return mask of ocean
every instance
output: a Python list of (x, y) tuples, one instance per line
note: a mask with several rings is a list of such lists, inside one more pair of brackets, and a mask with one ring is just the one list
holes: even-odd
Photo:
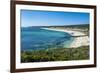
[(21, 27), (21, 48), (22, 52), (24, 49), (25, 51), (28, 50), (35, 50), (50, 49), (65, 48), (67, 48), (73, 40), (74, 38), (69, 34), (65, 32), (62, 32), (50, 30), (42, 29), (44, 27)]

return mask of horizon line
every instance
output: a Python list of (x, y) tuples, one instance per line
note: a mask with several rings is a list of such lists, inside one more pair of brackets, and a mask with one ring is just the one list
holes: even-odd
[[(70, 25), (51, 25), (52, 26), (70, 26), (81, 25), (90, 25), (88, 24), (70, 24), (72, 25), (68, 24)], [(23, 27), (50, 27), (50, 25), (44, 25), (45, 26), (20, 26)]]

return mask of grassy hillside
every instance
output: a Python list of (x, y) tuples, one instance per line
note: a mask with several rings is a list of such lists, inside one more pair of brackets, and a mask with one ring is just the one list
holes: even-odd
[(61, 61), (76, 60), (80, 60), (89, 59), (89, 46), (81, 46), (83, 47), (73, 48), (64, 48), (54, 49), (42, 50), (28, 51), (22, 51), (21, 54), (21, 62), (38, 62), (53, 61)]

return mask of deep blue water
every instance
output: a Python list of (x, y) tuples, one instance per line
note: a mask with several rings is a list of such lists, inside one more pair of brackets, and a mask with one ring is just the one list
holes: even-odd
[(71, 35), (67, 33), (64, 32), (54, 31), (49, 30), (41, 29), (43, 27), (24, 27), (22, 28), (21, 29), (21, 50), (38, 50), (43, 49), (58, 48), (64, 48), (64, 44), (70, 45), (68, 44), (72, 41), (73, 37), (71, 37)]

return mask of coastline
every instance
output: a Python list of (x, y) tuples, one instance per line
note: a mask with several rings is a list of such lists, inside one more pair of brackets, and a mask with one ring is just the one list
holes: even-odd
[[(40, 29), (50, 30), (57, 31), (64, 32), (68, 33), (74, 37), (74, 39), (70, 45), (69, 44), (68, 48), (75, 48), (83, 46), (88, 46), (89, 44), (89, 39), (88, 35), (87, 35), (84, 33), (79, 31), (71, 30), (73, 29), (69, 29), (65, 28), (67, 29), (63, 28), (65, 29), (57, 28), (42, 28)], [(65, 46), (66, 46), (66, 45), (65, 44)]]

